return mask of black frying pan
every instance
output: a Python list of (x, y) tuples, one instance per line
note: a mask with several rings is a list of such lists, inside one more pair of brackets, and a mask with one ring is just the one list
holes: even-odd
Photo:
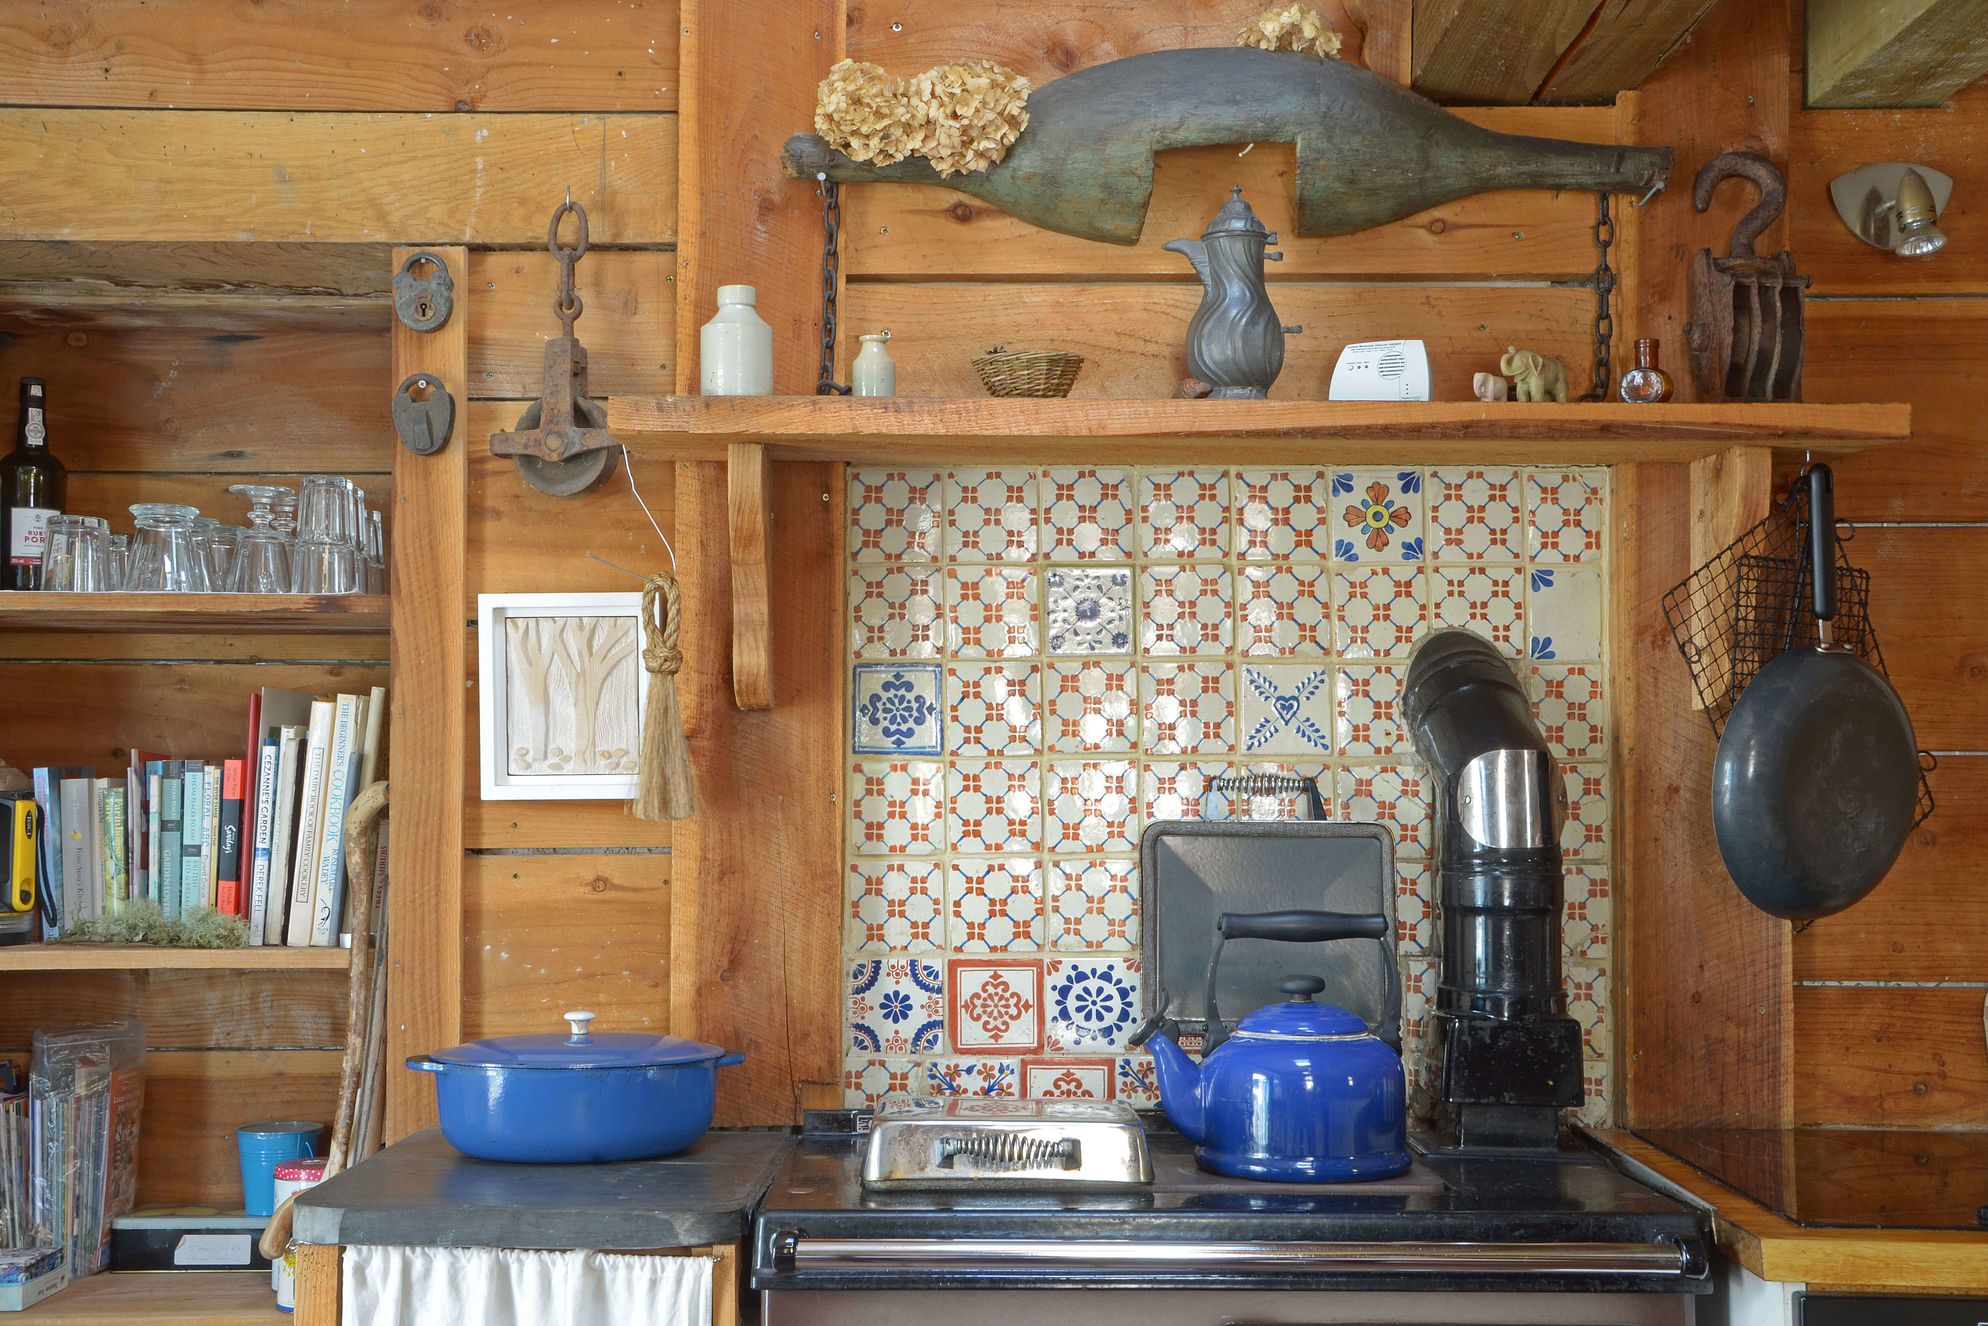
[(1917, 746), (1909, 716), (1886, 679), (1848, 649), (1834, 644), (1831, 623), (1836, 611), (1836, 562), (1833, 478), (1828, 466), (1815, 465), (1808, 474), (1811, 520), (1808, 555), (1820, 644), (1788, 650), (1771, 661), (1747, 686), (1732, 709), (1718, 746), (1713, 787), (1714, 826), (1720, 853), (1733, 880), (1753, 904), (1776, 916), (1805, 921), (1839, 911), (1862, 899), (1894, 864), (1913, 822), (1919, 781)]

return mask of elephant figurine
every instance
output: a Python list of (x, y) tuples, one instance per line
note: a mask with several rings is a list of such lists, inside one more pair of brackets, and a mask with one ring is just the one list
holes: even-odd
[(1505, 402), (1509, 397), (1509, 386), (1504, 377), (1497, 374), (1478, 372), (1473, 375), (1473, 393), (1478, 400), (1487, 403)]
[(1513, 398), (1522, 403), (1542, 403), (1549, 400), (1563, 404), (1568, 402), (1568, 387), (1565, 367), (1559, 360), (1545, 357), (1536, 352), (1509, 346), (1500, 363), (1500, 373), (1513, 379)]

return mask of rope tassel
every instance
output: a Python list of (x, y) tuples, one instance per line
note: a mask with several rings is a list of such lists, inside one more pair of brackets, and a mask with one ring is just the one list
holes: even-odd
[(642, 602), (644, 641), (642, 660), (650, 678), (643, 729), (638, 794), (631, 808), (636, 816), (647, 820), (681, 820), (693, 817), (696, 809), (692, 770), (677, 697), (676, 676), (683, 663), (678, 641), (681, 613), (680, 590), (672, 577), (659, 573), (645, 580)]

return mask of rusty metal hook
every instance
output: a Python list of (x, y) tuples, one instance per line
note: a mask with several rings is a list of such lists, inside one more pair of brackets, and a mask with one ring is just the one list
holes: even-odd
[[(588, 219), (583, 207), (571, 200), (570, 193), (552, 215), (548, 232), (548, 248), (555, 256), (563, 258), (569, 253), (574, 260), (584, 256), (588, 249), (589, 241)], [(559, 240), (559, 232), (564, 219), (570, 214), (577, 218), (578, 232), (577, 245), (570, 247), (562, 246)]]
[(1786, 202), (1787, 188), (1785, 177), (1772, 162), (1756, 153), (1735, 150), (1715, 157), (1702, 167), (1694, 182), (1693, 198), (1697, 212), (1708, 211), (1716, 186), (1725, 179), (1738, 177), (1753, 181), (1760, 193), (1760, 200), (1736, 224), (1732, 233), (1729, 256), (1736, 258), (1755, 258), (1754, 241), (1781, 212)]

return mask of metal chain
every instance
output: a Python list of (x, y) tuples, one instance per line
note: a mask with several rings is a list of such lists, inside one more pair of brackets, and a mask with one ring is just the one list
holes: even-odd
[(837, 291), (839, 280), (839, 236), (840, 226), (839, 183), (818, 173), (818, 189), (823, 199), (824, 242), (822, 269), (822, 340), (818, 380), (816, 389), (817, 395), (849, 395), (852, 388), (834, 381), (834, 359), (836, 343)]
[(1615, 226), (1610, 213), (1609, 195), (1605, 191), (1597, 194), (1598, 212), (1592, 231), (1599, 260), (1591, 278), (1597, 299), (1594, 320), (1595, 339), (1593, 377), (1590, 390), (1580, 399), (1590, 401), (1607, 400), (1612, 384), (1612, 340), (1613, 326), (1611, 299), (1617, 283), (1615, 273), (1610, 263), (1610, 248), (1615, 238)]
[[(575, 290), (575, 266), (588, 250), (588, 221), (584, 209), (569, 197), (553, 213), (548, 233), (548, 249), (561, 266), (559, 289), (554, 302), (554, 310), (562, 325), (562, 335), (567, 338), (574, 337), (574, 324), (583, 311), (585, 305)], [(562, 245), (558, 236), (562, 223), (568, 214), (576, 216), (578, 227), (577, 244), (570, 246)]]

